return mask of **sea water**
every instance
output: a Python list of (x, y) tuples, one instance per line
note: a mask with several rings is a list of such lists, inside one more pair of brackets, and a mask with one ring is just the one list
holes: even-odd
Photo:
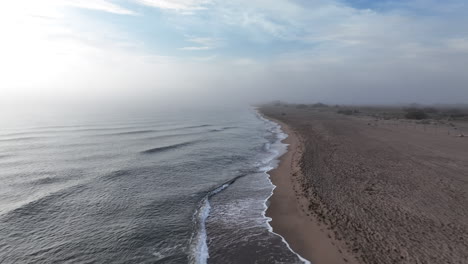
[(286, 137), (278, 125), (262, 118), (254, 108), (231, 108), (222, 110), (162, 111), (149, 114), (123, 115), (43, 120), (19, 124), (5, 123), (0, 130), (0, 263), (303, 263), (280, 236), (273, 233), (265, 213), (270, 195), (274, 187), (266, 173), (277, 165), (277, 159), (287, 148), (280, 141)]

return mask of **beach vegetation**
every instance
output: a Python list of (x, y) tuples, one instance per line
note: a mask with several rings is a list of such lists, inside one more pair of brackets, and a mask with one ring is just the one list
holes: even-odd
[(422, 109), (424, 110), (423, 111), (428, 114), (435, 114), (439, 113), (439, 109), (438, 109), (434, 107), (426, 107)]
[(359, 110), (355, 109), (341, 109), (337, 111), (337, 113), (345, 115), (350, 115), (359, 114), (360, 112)]
[(412, 107), (410, 108), (405, 109), (406, 115), (405, 113), (405, 118), (407, 119), (420, 120), (427, 119), (428, 117), (428, 115), (423, 109), (415, 108)]
[(445, 111), (444, 110), (444, 115), (452, 119), (458, 119), (466, 117), (468, 117), (468, 113), (465, 109), (465, 111), (460, 110), (462, 109), (455, 108), (451, 108), (453, 109), (449, 109)]
[(330, 107), (326, 104), (322, 103), (318, 102), (319, 103), (312, 104), (311, 107), (316, 108), (323, 108)]

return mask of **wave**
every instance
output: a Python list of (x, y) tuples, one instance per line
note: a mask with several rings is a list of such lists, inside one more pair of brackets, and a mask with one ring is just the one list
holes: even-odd
[(265, 142), (262, 148), (262, 149), (264, 152), (268, 152), (271, 148), (271, 145), (268, 141), (266, 144)]
[[(175, 131), (187, 129), (200, 128), (213, 126), (209, 124), (203, 124), (199, 125), (177, 127), (158, 129), (147, 129), (152, 127), (148, 125), (142, 126), (129, 126), (107, 127), (94, 127), (72, 126), (63, 126), (49, 127), (52, 128), (71, 128), (69, 129), (44, 129), (46, 130), (38, 129), (29, 129), (25, 131), (7, 133), (5, 134), (0, 134), (0, 142), (5, 141), (30, 140), (37, 139), (41, 138), (35, 135), (47, 135), (53, 133), (68, 133), (91, 132), (98, 132), (103, 130), (104, 134), (100, 134), (88, 135), (93, 137), (114, 136), (118, 136), (140, 134), (145, 134), (158, 132)], [(139, 129), (141, 130), (127, 131), (121, 131), (123, 130), (127, 130), (130, 129)], [(12, 138), (7, 138), (1, 139), (1, 137), (14, 137)], [(106, 134), (105, 131), (110, 132)]]
[(160, 132), (175, 131), (187, 129), (197, 128), (208, 127), (212, 125), (206, 124), (202, 124), (204, 125), (187, 126), (174, 128), (160, 129), (153, 129), (139, 130), (122, 132), (110, 133), (94, 135), (99, 137), (104, 136), (118, 136), (125, 135), (144, 134), (155, 133)]
[(61, 130), (64, 132), (86, 132), (105, 131), (119, 130), (130, 129), (137, 129), (140, 127), (134, 126), (127, 126), (123, 127), (109, 127), (91, 128), (82, 128), (70, 130)]
[(46, 177), (42, 178), (29, 182), (29, 184), (35, 186), (40, 185), (44, 185), (56, 183), (63, 182), (67, 180), (66, 178), (60, 177)]
[(117, 170), (109, 173), (106, 175), (102, 177), (102, 179), (107, 180), (114, 180), (118, 178), (124, 177), (130, 175), (131, 175), (132, 171), (123, 169), (119, 170)]
[(203, 124), (201, 125), (185, 126), (179, 127), (175, 127), (163, 129), (154, 130), (158, 132), (175, 131), (189, 129), (197, 128), (201, 128), (213, 126), (209, 124)]
[(193, 244), (192, 253), (190, 256), (190, 262), (198, 264), (206, 264), (209, 257), (209, 252), (207, 243), (206, 220), (208, 218), (211, 207), (209, 201), (209, 197), (204, 197), (199, 208), (196, 213), (196, 217), (198, 225), (198, 230), (194, 239), (195, 242)]
[[(63, 200), (66, 198), (88, 190), (98, 182), (116, 181), (118, 179), (132, 175), (132, 170), (122, 169), (110, 172), (101, 177), (90, 179), (85, 179), (75, 184), (58, 189), (36, 199), (28, 201), (20, 206), (4, 212), (0, 212), (0, 217), (2, 221), (17, 221), (14, 219), (28, 218), (39, 214), (52, 207), (50, 205), (57, 201)], [(50, 177), (50, 176), (24, 183), (30, 185), (45, 185), (70, 181), (75, 181), (79, 179), (80, 174), (77, 175), (57, 177)]]
[(213, 126), (209, 124), (203, 124), (203, 125), (185, 126), (179, 127), (175, 127), (163, 129), (158, 129), (154, 131), (158, 132), (177, 131), (181, 130), (197, 128), (201, 128)]
[(9, 221), (26, 217), (31, 217), (51, 208), (50, 205), (55, 202), (88, 190), (98, 182), (116, 181), (118, 179), (132, 175), (132, 170), (120, 169), (108, 173), (100, 177), (89, 179), (84, 179), (80, 180), (82, 175), (79, 171), (73, 173), (73, 174), (61, 176), (49, 176), (23, 183), (31, 186), (40, 185), (46, 185), (65, 182), (73, 182), (73, 184), (58, 189), (33, 200), (28, 201), (20, 206), (4, 212), (0, 212), (0, 217), (2, 221)]
[(149, 137), (141, 138), (141, 140), (147, 140), (164, 139), (177, 137), (190, 136), (204, 134), (207, 132), (203, 131), (201, 132), (195, 132), (187, 133), (169, 134), (161, 135), (157, 136), (153, 136)]
[(181, 251), (181, 246), (179, 245), (175, 245), (171, 246), (169, 245), (164, 246), (166, 247), (160, 248), (156, 251), (151, 254), (156, 258), (154, 263), (174, 263), (170, 261), (174, 261), (175, 255), (176, 252)]
[(202, 125), (188, 126), (180, 128), (178, 129), (184, 129), (195, 128), (208, 127), (213, 125), (208, 124), (204, 124)]
[(238, 127), (224, 127), (220, 128), (214, 129), (209, 130), (209, 132), (219, 132), (232, 129), (233, 129)]
[(0, 159), (8, 158), (14, 156), (12, 155), (6, 154), (2, 154), (1, 156), (0, 154)]
[(191, 244), (191, 253), (189, 257), (190, 263), (199, 264), (206, 264), (209, 257), (209, 253), (207, 241), (206, 220), (210, 214), (211, 206), (209, 200), (214, 196), (223, 191), (233, 184), (241, 178), (254, 172), (248, 172), (243, 174), (239, 175), (216, 187), (207, 193), (205, 195), (200, 202), (198, 208), (195, 212), (193, 217), (197, 229), (191, 239), (190, 246)]
[[(0, 134), (0, 137), (15, 137), (20, 136), (37, 135), (60, 134), (67, 134), (83, 132), (88, 132), (111, 131), (115, 131), (133, 129), (140, 129), (144, 127), (132, 126), (127, 126), (125, 127), (106, 127), (88, 128), (78, 127), (70, 129), (58, 129), (36, 130), (29, 130), (4, 134)], [(112, 135), (112, 133), (110, 134), (103, 134), (106, 135)], [(114, 133), (118, 135), (118, 132)], [(93, 135), (96, 136), (100, 136), (98, 135)]]
[[(157, 132), (164, 132), (175, 131), (179, 131), (188, 129), (201, 128), (210, 127), (213, 125), (208, 124), (205, 124), (201, 125), (187, 126), (171, 128), (163, 129), (159, 129), (155, 131)], [(198, 133), (202, 133), (204, 132), (200, 132)]]
[[(271, 121), (264, 118), (257, 112), (259, 119), (263, 120), (268, 126), (270, 132), (275, 135), (277, 141), (273, 143), (266, 143), (262, 146), (262, 150), (272, 154), (267, 159), (262, 161), (259, 167), (254, 171), (248, 171), (230, 180), (219, 185), (204, 195), (199, 204), (193, 216), (196, 229), (191, 239), (190, 246), (190, 263), (202, 264), (206, 264), (209, 258), (209, 250), (207, 240), (206, 221), (210, 214), (211, 207), (210, 200), (212, 197), (225, 190), (239, 179), (253, 173), (264, 172), (268, 178), (267, 172), (275, 167), (274, 161), (283, 153), (281, 151), (274, 149), (272, 145), (281, 144), (281, 140), (288, 136), (282, 132), (279, 125)], [(267, 204), (270, 197), (273, 193), (273, 188), (270, 196), (265, 199), (264, 204), (264, 210), (262, 213), (265, 219), (270, 232), (280, 237), (290, 251), (294, 253), (298, 257), (300, 261), (306, 264), (310, 263), (291, 249), (289, 245), (283, 237), (273, 232), (272, 228), (269, 224), (270, 218), (266, 217)], [(227, 127), (209, 131), (214, 132), (222, 131), (226, 129), (236, 128), (234, 127)], [(284, 143), (283, 146), (287, 146)]]
[(161, 152), (175, 149), (191, 145), (195, 143), (195, 141), (191, 141), (189, 142), (181, 143), (167, 146), (154, 148), (146, 150), (141, 152), (141, 154), (152, 154)]
[(18, 132), (2, 134), (0, 136), (3, 137), (18, 136), (32, 134), (40, 134), (44, 132), (41, 131), (28, 131), (24, 132)]
[(156, 130), (137, 130), (135, 131), (131, 131), (123, 132), (113, 133), (98, 135), (99, 136), (103, 136), (126, 135), (143, 134), (151, 133), (156, 132), (158, 131)]
[(23, 141), (27, 141), (39, 139), (44, 138), (42, 137), (19, 137), (15, 138), (12, 138), (0, 139), (0, 142), (12, 142)]
[(46, 195), (35, 200), (30, 201), (23, 204), (18, 207), (6, 212), (2, 215), (0, 213), (0, 217), (3, 222), (15, 221), (15, 223), (19, 219), (27, 219), (31, 217), (36, 216), (49, 210), (51, 204), (58, 200), (62, 200), (68, 197), (84, 191), (88, 188), (85, 184), (79, 184), (61, 189)]

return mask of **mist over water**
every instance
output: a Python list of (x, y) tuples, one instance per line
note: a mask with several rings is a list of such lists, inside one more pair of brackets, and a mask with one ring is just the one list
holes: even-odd
[(277, 100), (294, 103), (356, 104), (466, 104), (468, 97), (466, 66), (468, 61), (468, 3), (464, 0), (431, 1), (283, 0), (270, 1), (162, 0), (41, 0), (5, 0), (0, 3), (0, 74), (0, 263), (296, 263), (302, 260), (287, 247), (282, 238), (272, 233), (264, 212), (273, 187), (266, 172), (275, 166), (275, 158), (286, 148), (280, 141), (283, 135), (276, 125), (259, 117), (250, 105)]
[[(117, 113), (108, 117), (87, 115), (84, 119), (72, 119), (46, 118), (28, 123), (12, 122), (0, 130), (0, 179), (3, 183), (0, 187), (0, 260), (7, 263), (44, 262), (181, 263), (232, 263), (246, 262), (269, 263), (274, 260), (291, 263), (300, 261), (296, 255), (288, 250), (281, 238), (270, 232), (264, 213), (265, 203), (273, 188), (265, 171), (274, 164), (274, 158), (282, 148), (275, 125), (259, 118), (252, 108), (227, 108), (227, 109), (148, 113), (131, 116)], [(237, 235), (225, 237), (235, 231)]]

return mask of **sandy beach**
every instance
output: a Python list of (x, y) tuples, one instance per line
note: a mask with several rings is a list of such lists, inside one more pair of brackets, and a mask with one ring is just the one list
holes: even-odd
[(289, 145), (288, 152), (283, 155), (277, 168), (269, 172), (271, 180), (276, 187), (273, 196), (269, 199), (270, 205), (267, 211), (267, 216), (272, 218), (270, 224), (273, 228), (274, 232), (281, 234), (287, 241), (291, 248), (302, 257), (314, 263), (327, 263), (331, 264), (346, 263), (357, 263), (352, 255), (344, 249), (347, 247), (340, 241), (335, 238), (333, 232), (327, 229), (325, 225), (321, 224), (317, 218), (308, 211), (308, 201), (305, 196), (300, 195), (300, 179), (302, 173), (299, 163), (302, 156), (303, 149), (303, 145), (298, 135), (288, 126), (285, 123), (275, 119), (271, 119), (275, 122), (280, 124), (283, 130), (289, 137), (282, 142)]
[(443, 127), (409, 126), (399, 121), (372, 123), (367, 119), (344, 116), (331, 111), (318, 111), (274, 106), (261, 108), (261, 112), (267, 117), (281, 124), (284, 131), (290, 136), (284, 142), (290, 145), (288, 151), (281, 159), (279, 167), (270, 173), (272, 181), (277, 187), (271, 199), (267, 215), (273, 219), (271, 223), (274, 231), (282, 235), (297, 253), (316, 264), (345, 263), (468, 263), (468, 140), (446, 132), (451, 128)]

